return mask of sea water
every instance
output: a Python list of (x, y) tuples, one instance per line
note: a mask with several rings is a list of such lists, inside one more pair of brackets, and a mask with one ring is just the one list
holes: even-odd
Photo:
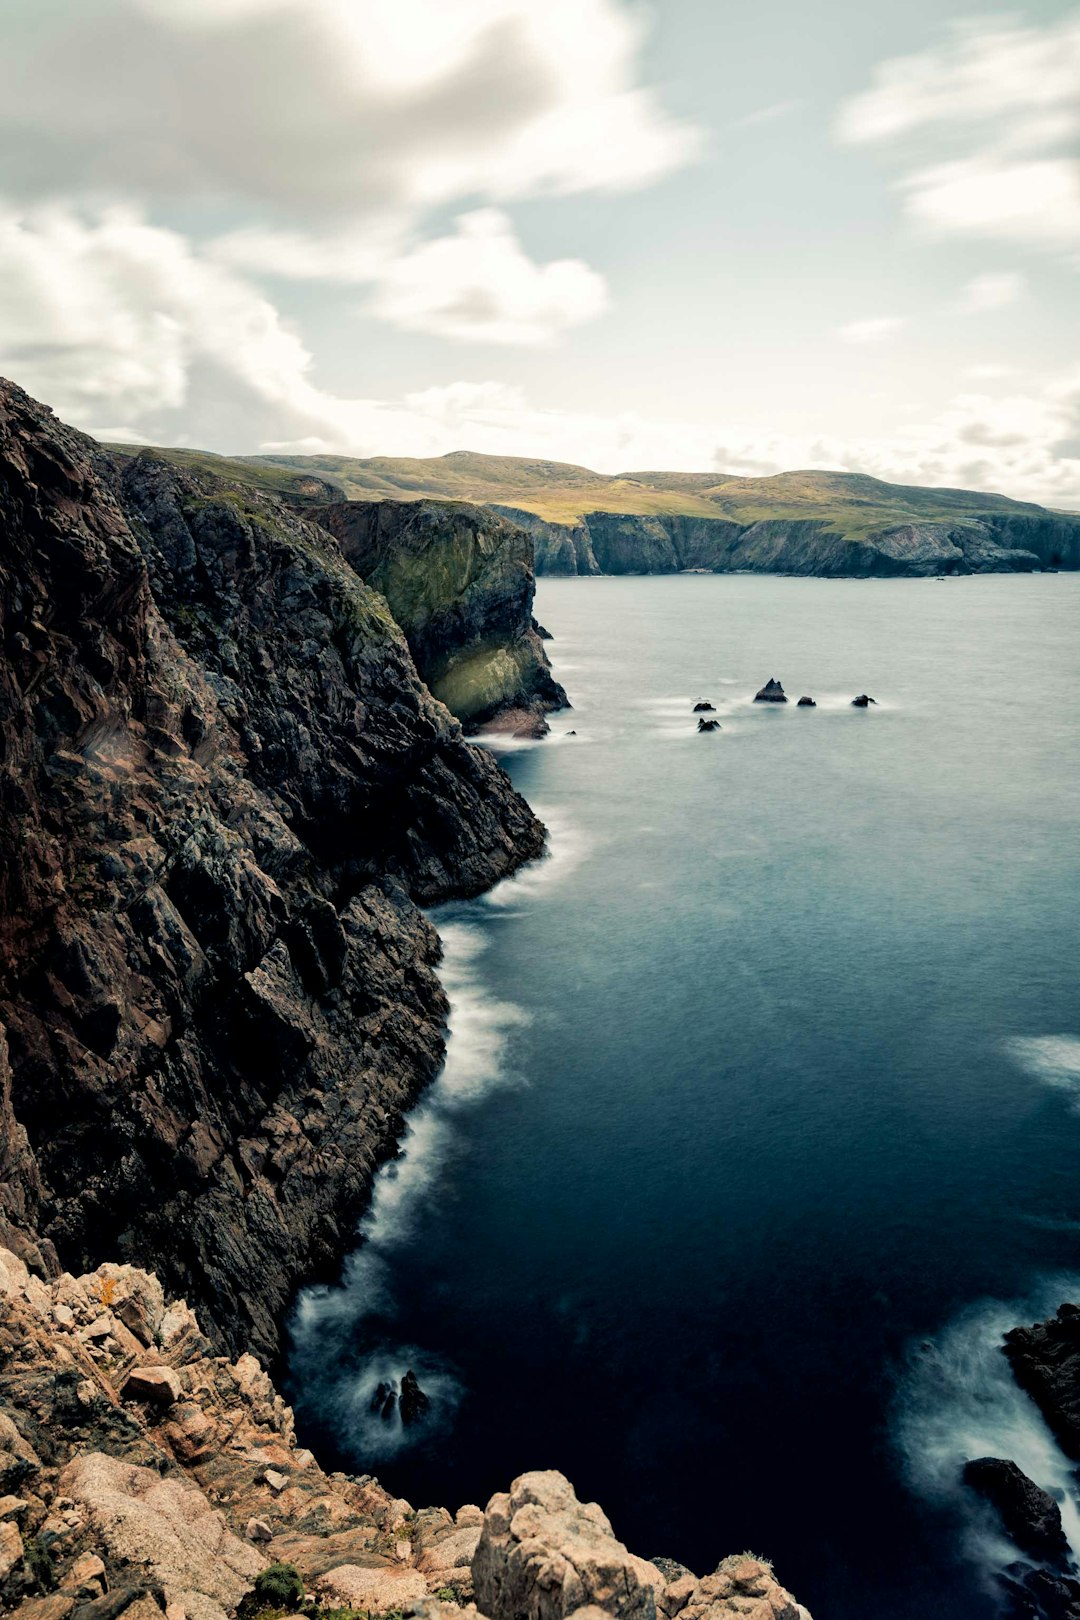
[[(550, 857), (478, 902), (439, 910), (452, 1029), (446, 1071), (412, 1116), (401, 1159), (384, 1171), (341, 1287), (309, 1291), (297, 1307), (290, 1378), (303, 1432), (329, 1462), (372, 1472), (416, 1505), (481, 1502), (525, 1469), (557, 1467), (604, 1508), (631, 1550), (709, 1570), (729, 1551), (763, 1552), (818, 1620), (992, 1614), (993, 1572), (1014, 1554), (958, 1477), (966, 1455), (1010, 1455), (1062, 1497), (1067, 1529), (1080, 1541), (1071, 1472), (999, 1352), (1002, 1331), (1080, 1295), (1080, 836), (1080, 576), (826, 582), (746, 576), (541, 580), (537, 603), (555, 670), (574, 702), (543, 743), (506, 748), (502, 763), (551, 829)], [(433, 1401), (427, 1421), (407, 1430), (370, 1412), (374, 1387), (411, 1367)], [(753, 693), (775, 675), (791, 703), (753, 704)], [(722, 729), (698, 734), (695, 701), (711, 701)]]

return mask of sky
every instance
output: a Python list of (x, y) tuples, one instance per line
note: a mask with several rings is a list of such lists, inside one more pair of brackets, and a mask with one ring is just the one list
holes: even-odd
[(75, 424), (103, 438), (241, 452), (432, 455), (463, 449), (576, 462), (607, 472), (653, 468), (760, 474), (811, 465), (865, 472), (894, 481), (982, 488), (1080, 510), (1080, 8), (1054, 0), (972, 12), (933, 0), (754, 0), (138, 0), (4, 0), (0, 10), (0, 369)]

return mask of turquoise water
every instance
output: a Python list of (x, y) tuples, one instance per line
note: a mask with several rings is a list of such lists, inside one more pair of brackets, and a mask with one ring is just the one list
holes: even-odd
[[(552, 857), (483, 901), (441, 911), (453, 1012), (449, 1068), (415, 1116), (402, 1160), (384, 1177), (343, 1288), (311, 1292), (299, 1304), (291, 1376), (305, 1434), (350, 1467), (369, 1469), (416, 1504), (482, 1501), (526, 1468), (557, 1466), (604, 1509), (635, 1552), (676, 1557), (702, 1572), (744, 1546), (765, 1552), (817, 1620), (987, 1615), (991, 1573), (1009, 1554), (957, 1483), (964, 1455), (1001, 1450), (1062, 1491), (1072, 1480), (1030, 1405), (1013, 1389), (996, 1346), (1002, 1327), (1080, 1288), (1080, 1086), (1078, 758), (1080, 577), (1065, 576), (881, 582), (708, 577), (541, 580), (537, 599), (556, 673), (576, 703), (546, 742), (505, 752), (506, 768), (552, 828)], [(367, 1411), (374, 1383), (411, 1365), (434, 1400), (431, 1424), (405, 1433)], [(817, 709), (755, 707), (748, 699), (770, 675)], [(714, 702), (723, 730), (699, 737), (690, 708), (698, 697)], [(879, 706), (855, 712), (849, 698), (865, 689)]]

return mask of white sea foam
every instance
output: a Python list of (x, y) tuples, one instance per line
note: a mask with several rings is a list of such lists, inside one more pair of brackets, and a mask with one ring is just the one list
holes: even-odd
[[(421, 1347), (394, 1345), (376, 1333), (375, 1319), (391, 1323), (394, 1315), (393, 1270), (398, 1251), (408, 1240), (432, 1190), (463, 1145), (456, 1117), (496, 1088), (517, 1082), (510, 1049), (514, 1033), (529, 1021), (525, 1010), (491, 995), (478, 968), (491, 940), (485, 910), (526, 903), (551, 882), (561, 879), (582, 857), (585, 848), (563, 816), (550, 812), (546, 817), (551, 833), (548, 854), (467, 907), (447, 907), (435, 915), (444, 952), (439, 973), (450, 1004), (446, 1059), (440, 1074), (409, 1117), (398, 1154), (376, 1175), (371, 1203), (358, 1229), (359, 1244), (346, 1262), (340, 1284), (308, 1288), (300, 1296), (290, 1324), (294, 1369), (309, 1409), (334, 1422), (341, 1442), (373, 1465), (400, 1451), (417, 1432), (427, 1436), (451, 1421), (462, 1391), (451, 1370)], [(416, 1431), (403, 1428), (397, 1408), (389, 1422), (370, 1407), (380, 1382), (396, 1388), (411, 1367), (432, 1405)], [(365, 1339), (365, 1323), (373, 1342), (358, 1367), (348, 1357), (349, 1346)], [(326, 1374), (337, 1363), (341, 1372)]]
[(1006, 1042), (1006, 1050), (1023, 1071), (1044, 1085), (1073, 1094), (1075, 1106), (1080, 1110), (1080, 1037), (1070, 1034), (1053, 1034), (1034, 1037), (1016, 1037)]
[(965, 1461), (987, 1455), (1013, 1460), (1025, 1474), (1053, 1495), (1060, 1505), (1064, 1530), (1074, 1554), (1080, 1556), (1080, 1516), (1073, 1467), (1060, 1450), (1032, 1400), (1017, 1386), (1001, 1348), (1004, 1334), (1011, 1327), (1051, 1315), (1062, 1299), (1078, 1297), (1080, 1278), (1069, 1276), (1050, 1280), (1027, 1302), (982, 1301), (962, 1314), (933, 1339), (913, 1348), (900, 1389), (895, 1433), (909, 1483), (922, 1496), (958, 1519), (963, 1549), (989, 1579), (1017, 1559), (1017, 1548), (1004, 1536), (994, 1514), (961, 1479)]

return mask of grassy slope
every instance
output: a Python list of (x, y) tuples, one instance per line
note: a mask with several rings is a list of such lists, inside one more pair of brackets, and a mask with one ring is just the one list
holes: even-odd
[[(911, 522), (963, 522), (987, 513), (1042, 514), (1046, 509), (993, 494), (890, 484), (864, 475), (810, 470), (788, 472), (765, 478), (734, 478), (714, 473), (631, 472), (609, 477), (571, 464), (459, 452), (428, 459), (378, 457), (365, 459), (336, 456), (273, 456), (226, 458), (188, 449), (153, 452), (197, 470), (305, 500), (329, 498), (314, 487), (314, 480), (324, 481), (349, 499), (450, 499), (518, 507), (553, 522), (573, 523), (589, 512), (729, 518), (745, 524), (768, 520), (817, 519), (836, 532), (852, 538)], [(135, 454), (138, 447), (116, 447)]]

